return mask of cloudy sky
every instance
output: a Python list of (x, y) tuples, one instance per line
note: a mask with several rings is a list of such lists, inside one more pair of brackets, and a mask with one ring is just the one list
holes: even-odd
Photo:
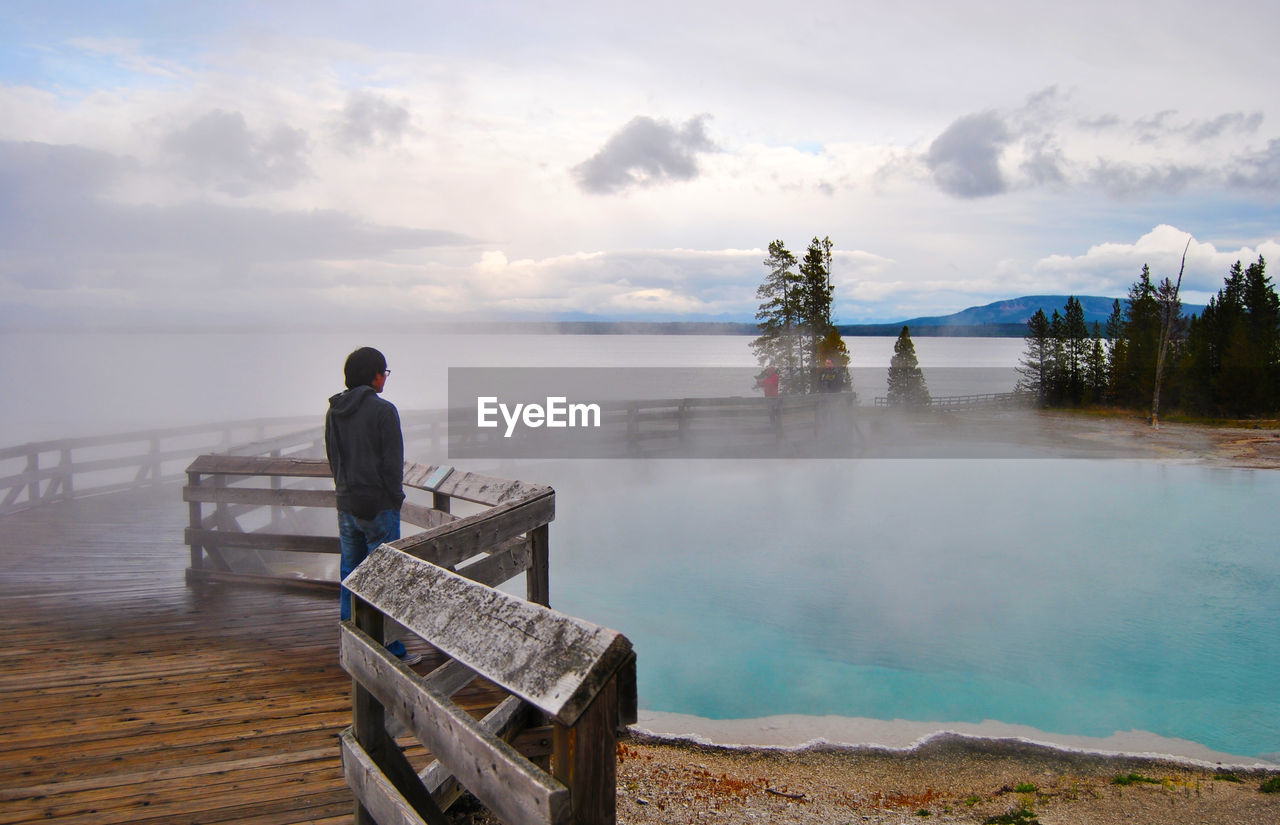
[(836, 317), (843, 322), (898, 320), (1034, 293), (1123, 295), (1145, 261), (1158, 276), (1174, 275), (1188, 237), (1186, 300), (1200, 302), (1219, 287), (1231, 261), (1280, 258), (1280, 53), (1280, 5), (1273, 2), (848, 2), (407, 2), (213, 2), (4, 0), (0, 4), (0, 326), (78, 323), (363, 323), (448, 317), (750, 319), (767, 243), (779, 238), (799, 255), (815, 235), (835, 242)]

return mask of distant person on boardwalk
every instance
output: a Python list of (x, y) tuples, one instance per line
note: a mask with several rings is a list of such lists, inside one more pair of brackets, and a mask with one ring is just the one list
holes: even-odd
[[(370, 346), (351, 352), (344, 365), (346, 391), (331, 396), (325, 422), (325, 447), (336, 490), (340, 545), (340, 574), (343, 581), (377, 546), (400, 538), (400, 510), (405, 497), (402, 486), (404, 455), (403, 440), (398, 412), (393, 404), (380, 397), (390, 372), (383, 354)], [(422, 659), (421, 654), (408, 654), (402, 642), (394, 641), (387, 645), (388, 650), (409, 665)], [(351, 593), (343, 586), (340, 590), (340, 616), (343, 621), (351, 619)]]
[(818, 386), (819, 392), (826, 393), (840, 392), (842, 382), (832, 359), (826, 359), (823, 367), (819, 373), (818, 378)]
[(776, 429), (780, 423), (779, 408), (780, 403), (779, 394), (780, 373), (775, 366), (769, 366), (756, 377), (755, 387), (763, 390), (766, 399), (773, 399), (768, 401), (770, 421), (770, 426)]
[(762, 389), (766, 398), (774, 398), (779, 396), (779, 371), (771, 365), (756, 377), (755, 387)]

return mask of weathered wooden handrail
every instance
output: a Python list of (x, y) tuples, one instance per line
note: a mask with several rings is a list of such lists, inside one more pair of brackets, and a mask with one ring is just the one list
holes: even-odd
[[(1007, 393), (992, 393), (954, 396), (932, 397), (928, 404), (917, 405), (922, 408), (941, 410), (957, 410), (984, 409), (1019, 406), (1027, 403), (1028, 397), (1026, 393), (1011, 392)], [(879, 408), (892, 406), (887, 397), (876, 397), (873, 404)]]
[[(345, 776), (358, 801), (357, 822), (443, 823), (442, 813), (466, 787), (508, 822), (607, 823), (615, 821), (616, 727), (636, 721), (635, 657), (625, 636), (549, 610), (549, 524), (555, 517), (555, 493), (550, 487), (436, 466), (405, 463), (403, 477), (406, 490), (431, 493), (431, 507), (406, 501), (401, 517), (427, 529), (378, 548), (345, 582), (353, 594), (353, 620), (342, 627), (341, 660), (353, 677), (355, 724), (341, 737)], [(183, 497), (190, 507), (188, 581), (219, 580), (321, 584), (317, 581), (237, 572), (227, 550), (252, 549), (337, 553), (337, 538), (276, 532), (277, 519), (256, 533), (242, 530), (238, 518), (261, 508), (335, 507), (327, 460), (317, 458), (216, 454), (198, 456), (189, 466)], [(384, 614), (451, 657), (429, 677), (420, 677), (389, 654), (382, 644)], [(513, 694), (479, 723), (453, 704), (450, 697), (479, 674)], [(386, 732), (386, 708), (431, 751), (437, 761), (418, 776)], [(510, 745), (522, 732), (549, 725), (551, 774), (546, 774)], [(491, 589), (523, 572), (527, 575), (527, 601)], [(454, 498), (485, 509), (460, 517), (450, 512)], [(286, 482), (323, 482), (323, 487), (286, 486)]]
[[(326, 521), (324, 535), (315, 535), (288, 529), (293, 511), (304, 507), (332, 511), (337, 503), (326, 459), (248, 455), (209, 454), (197, 457), (187, 468), (188, 480), (182, 494), (189, 507), (189, 522), (184, 538), (191, 551), (187, 582), (222, 580), (283, 583), (298, 586), (337, 587), (336, 579), (271, 574), (260, 563), (247, 570), (249, 561), (235, 552), (275, 551), (338, 555), (339, 541)], [(526, 571), (529, 600), (548, 604), (548, 525), (554, 518), (554, 491), (549, 487), (516, 480), (501, 479), (445, 467), (407, 462), (404, 467), (405, 488), (432, 493), (431, 506), (405, 501), (400, 518), (426, 531), (401, 539), (396, 546), (416, 555), (428, 555), (451, 569), (482, 553), (486, 557), (458, 569), (461, 574), (493, 586)], [(451, 513), (453, 498), (487, 508), (481, 512), (461, 518)], [(256, 529), (246, 529), (240, 520), (265, 509), (271, 513), (267, 523)], [(285, 486), (289, 480), (324, 483), (307, 486)]]
[[(0, 448), (0, 514), (15, 512), (39, 504), (181, 480), (183, 465), (202, 453), (221, 452), (238, 455), (323, 455), (323, 430), (319, 416), (249, 419), (34, 442)], [(447, 423), (444, 411), (408, 411), (401, 419), (406, 443), (438, 452), (443, 448)]]
[[(461, 784), (507, 823), (594, 824), (616, 822), (616, 729), (635, 720), (635, 656), (626, 636), (476, 583), (385, 544), (366, 559), (345, 581), (353, 596), (353, 619), (342, 627), (341, 663), (353, 678), (353, 725), (342, 737), (344, 773), (357, 799), (356, 823), (439, 823)], [(451, 659), (428, 676), (419, 676), (381, 645), (384, 614), (442, 651)], [(449, 699), (477, 673), (513, 695), (478, 722)], [(508, 745), (525, 727), (541, 725), (545, 719), (553, 725), (550, 775)], [(428, 747), (437, 761), (417, 775), (386, 731), (387, 710)]]
[(108, 493), (147, 485), (172, 482), (183, 477), (178, 461), (186, 462), (199, 453), (228, 448), (241, 441), (261, 439), (272, 431), (286, 430), (289, 434), (281, 438), (285, 450), (317, 442), (313, 419), (277, 418), (244, 420), (36, 442), (0, 449), (0, 513), (9, 513), (51, 501)]

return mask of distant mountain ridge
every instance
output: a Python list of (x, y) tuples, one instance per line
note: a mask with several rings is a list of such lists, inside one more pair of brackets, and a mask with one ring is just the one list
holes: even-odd
[[(1027, 333), (1026, 323), (1037, 309), (1043, 309), (1047, 316), (1064, 312), (1069, 295), (1033, 295), (998, 301), (981, 306), (971, 307), (948, 315), (916, 317), (901, 321), (865, 324), (838, 324), (837, 328), (843, 336), (897, 336), (904, 325), (909, 327), (913, 336), (1022, 337)], [(557, 334), (727, 335), (757, 335), (759, 327), (753, 322), (702, 319), (677, 321), (625, 320), (610, 318), (576, 317), (556, 320), (495, 320), (437, 324), (437, 329), (463, 333), (506, 332)], [(1077, 296), (1084, 310), (1086, 323), (1092, 328), (1094, 321), (1104, 326), (1117, 298), (1097, 296)], [(1183, 306), (1184, 314), (1201, 313), (1203, 306)], [(1126, 299), (1120, 299), (1123, 308)]]
[[(977, 307), (971, 307), (949, 315), (919, 317), (902, 322), (907, 325), (932, 326), (952, 326), (957, 325), (1026, 323), (1038, 309), (1042, 309), (1050, 317), (1055, 309), (1063, 314), (1069, 295), (1036, 295), (1004, 300)], [(1093, 296), (1076, 296), (1083, 308), (1086, 322), (1091, 325), (1095, 320), (1104, 324), (1111, 313), (1116, 298)]]
[[(1026, 323), (1039, 308), (1050, 318), (1056, 309), (1061, 315), (1064, 311), (1069, 295), (1035, 295), (997, 301), (983, 306), (971, 307), (949, 315), (917, 317), (894, 323), (846, 325), (838, 325), (841, 335), (864, 336), (897, 335), (903, 326), (907, 326), (913, 335), (932, 336), (989, 336), (1006, 337), (1021, 336), (1026, 333)], [(1091, 328), (1094, 322), (1104, 326), (1111, 313), (1117, 298), (1094, 296), (1075, 296), (1082, 306), (1086, 322)], [(1183, 305), (1183, 315), (1200, 314), (1203, 310), (1203, 306)], [(1120, 299), (1121, 307), (1125, 307), (1125, 299)]]

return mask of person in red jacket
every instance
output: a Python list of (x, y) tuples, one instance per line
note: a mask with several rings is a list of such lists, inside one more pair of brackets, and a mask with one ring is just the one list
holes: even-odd
[(757, 376), (755, 387), (763, 389), (766, 398), (773, 398), (779, 396), (779, 375), (778, 371), (775, 367), (771, 366)]

